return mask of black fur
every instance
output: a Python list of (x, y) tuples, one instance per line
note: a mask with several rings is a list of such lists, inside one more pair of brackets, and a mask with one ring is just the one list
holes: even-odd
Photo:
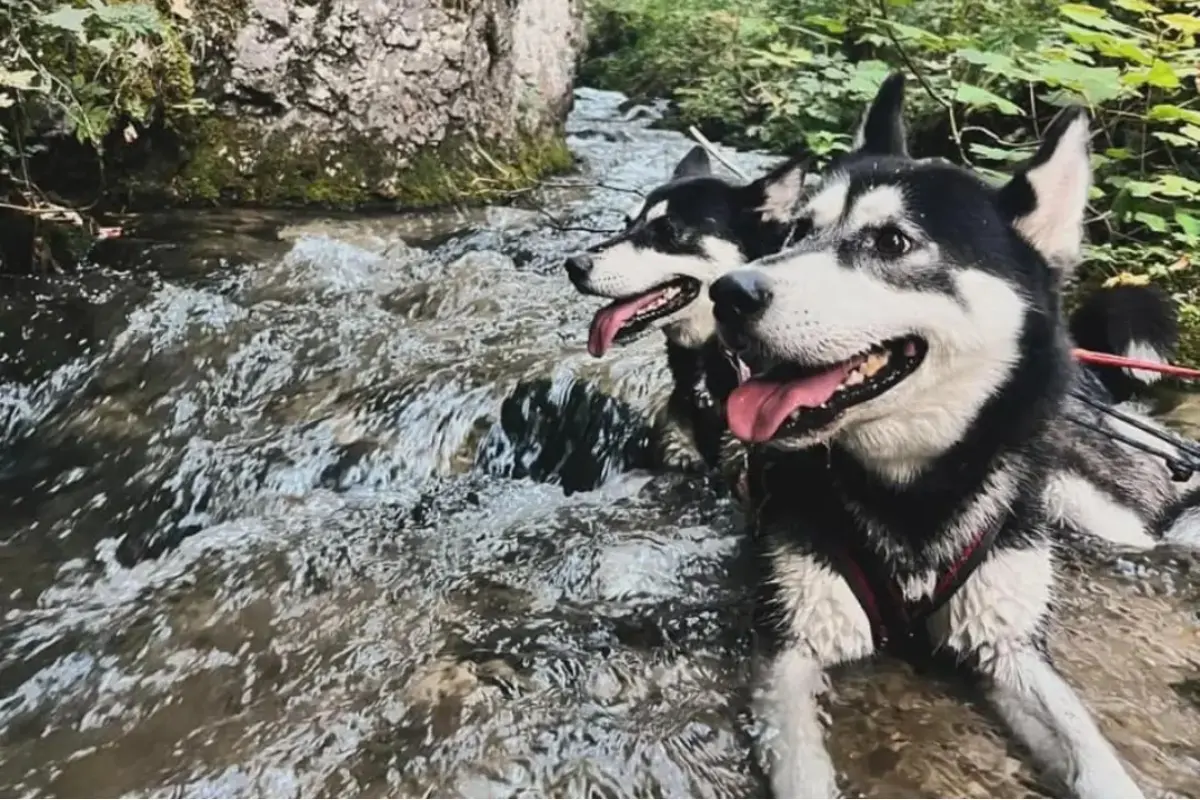
[[(1127, 355), (1135, 341), (1148, 345), (1164, 359), (1169, 359), (1176, 351), (1179, 335), (1177, 311), (1170, 297), (1157, 287), (1119, 285), (1100, 289), (1089, 294), (1071, 316), (1069, 325), (1072, 338), (1079, 347), (1105, 353)], [(1115, 402), (1123, 402), (1145, 390), (1146, 384), (1120, 368), (1089, 366), (1090, 370), (1101, 380)]]

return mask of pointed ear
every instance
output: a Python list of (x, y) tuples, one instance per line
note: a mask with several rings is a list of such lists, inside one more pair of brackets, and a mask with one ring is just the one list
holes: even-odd
[(675, 168), (671, 178), (678, 179), (711, 175), (711, 163), (707, 151), (702, 147), (698, 145), (693, 147)]
[(883, 82), (865, 113), (855, 134), (852, 150), (856, 152), (885, 155), (908, 156), (906, 133), (903, 118), (905, 90), (905, 78), (902, 72), (891, 72)]
[(1085, 109), (1077, 105), (1063, 109), (1046, 129), (1042, 143), (1030, 161), (1019, 169), (999, 193), (1000, 210), (1011, 219), (1013, 227), (1043, 256), (1052, 267), (1065, 273), (1072, 271), (1081, 258), (1084, 231), (1083, 225), (1091, 182), (1089, 118)]
[(805, 152), (790, 158), (747, 186), (745, 190), (751, 194), (754, 209), (767, 221), (786, 222), (791, 220), (794, 212), (804, 194), (804, 179), (812, 164), (812, 157)]

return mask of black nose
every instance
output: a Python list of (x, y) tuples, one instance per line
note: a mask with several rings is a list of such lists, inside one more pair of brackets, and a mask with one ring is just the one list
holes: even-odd
[(717, 321), (723, 325), (735, 327), (746, 324), (761, 315), (771, 300), (771, 294), (761, 274), (752, 270), (738, 270), (722, 277), (712, 284), (709, 291), (710, 298), (714, 305), (714, 315)]
[(569, 278), (574, 284), (579, 285), (586, 281), (593, 266), (593, 261), (590, 255), (585, 253), (572, 256), (566, 259), (566, 270)]

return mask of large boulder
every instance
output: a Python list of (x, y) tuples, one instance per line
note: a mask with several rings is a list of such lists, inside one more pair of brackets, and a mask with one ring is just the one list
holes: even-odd
[(240, 201), (271, 205), (314, 204), (349, 206), (380, 200), (411, 207), (501, 196), (571, 162), (560, 130), (570, 101), (575, 60), (582, 43), (582, 0), (222, 0), (192, 4), (202, 43), (195, 73), (198, 95), (215, 103), (216, 111), (185, 133), (182, 166), (167, 182), (170, 194), (182, 201)]

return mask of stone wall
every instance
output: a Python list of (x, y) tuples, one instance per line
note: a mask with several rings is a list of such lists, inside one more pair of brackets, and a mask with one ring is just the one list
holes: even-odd
[(215, 102), (218, 113), (193, 134), (186, 166), (172, 183), (172, 192), (182, 200), (239, 200), (270, 205), (313, 203), (344, 206), (383, 199), (411, 207), (500, 194), (569, 162), (560, 127), (569, 104), (576, 56), (582, 43), (582, 0), (244, 0), (234, 21), (214, 28), (197, 71), (199, 93)]

